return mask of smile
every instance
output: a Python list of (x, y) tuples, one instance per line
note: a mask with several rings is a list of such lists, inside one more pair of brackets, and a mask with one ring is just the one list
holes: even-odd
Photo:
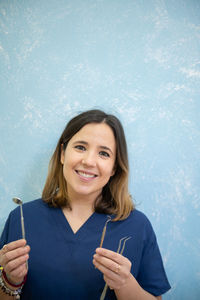
[(97, 175), (89, 173), (88, 173), (81, 171), (76, 171), (76, 173), (85, 178), (93, 178), (97, 177)]

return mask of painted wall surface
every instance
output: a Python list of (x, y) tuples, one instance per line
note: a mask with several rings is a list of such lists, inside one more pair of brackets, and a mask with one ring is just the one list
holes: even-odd
[(0, 232), (9, 213), (15, 206), (11, 199), (15, 195), (27, 201), (40, 197), (47, 172), (48, 162), (63, 128), (68, 120), (78, 112), (92, 108), (100, 108), (118, 115), (124, 126), (128, 143), (131, 173), (130, 180), (130, 191), (138, 208), (147, 214), (155, 229), (172, 290), (163, 297), (167, 300), (200, 300), (200, 173), (200, 31), (200, 0), (84, 0), (71, 1), (67, 0), (19, 0), (0, 0), (0, 6)]

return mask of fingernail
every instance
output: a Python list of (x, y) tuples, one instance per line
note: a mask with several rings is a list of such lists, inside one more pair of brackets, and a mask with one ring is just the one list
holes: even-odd
[(96, 253), (98, 253), (102, 251), (102, 248), (97, 248), (96, 251)]

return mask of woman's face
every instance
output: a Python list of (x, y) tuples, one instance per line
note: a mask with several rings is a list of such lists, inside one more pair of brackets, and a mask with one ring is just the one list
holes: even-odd
[(81, 128), (69, 141), (65, 150), (61, 152), (61, 162), (63, 165), (63, 171), (64, 177), (67, 183), (68, 194), (71, 200), (84, 197), (93, 202), (101, 193), (103, 188), (107, 183), (112, 175), (114, 175), (114, 170), (116, 155), (116, 144), (114, 135), (112, 130), (106, 123), (90, 123)]

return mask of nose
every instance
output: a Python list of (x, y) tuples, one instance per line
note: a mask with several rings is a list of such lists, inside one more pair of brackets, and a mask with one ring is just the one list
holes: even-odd
[(96, 158), (94, 153), (90, 153), (89, 152), (85, 153), (85, 154), (82, 160), (82, 164), (89, 167), (96, 167)]

